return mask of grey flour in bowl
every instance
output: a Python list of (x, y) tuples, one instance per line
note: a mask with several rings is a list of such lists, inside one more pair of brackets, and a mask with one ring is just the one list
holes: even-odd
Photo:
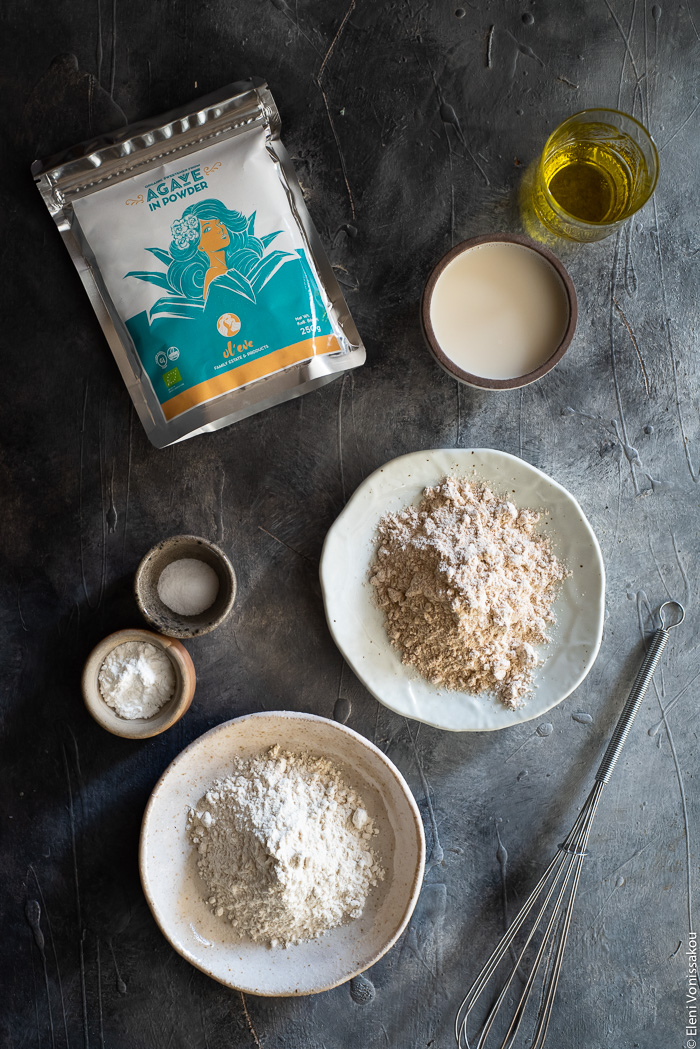
[(427, 489), (420, 504), (385, 516), (379, 524), (376, 556), (370, 568), (370, 580), (383, 613), (388, 637), (406, 662), (432, 682), (447, 689), (472, 692), (494, 691), (508, 708), (519, 708), (531, 687), (534, 668), (543, 661), (532, 646), (548, 642), (547, 627), (555, 620), (551, 609), (559, 584), (567, 573), (554, 554), (547, 536), (534, 532), (540, 514), (497, 497), (486, 485), (450, 477)]
[(284, 752), (276, 745), (260, 757), (236, 760), (230, 775), (213, 783), (200, 803), (188, 813), (188, 835), (197, 852), (197, 867), (207, 887), (207, 903), (216, 916), (229, 921), (241, 936), (273, 946), (297, 943), (317, 936), (362, 914), (369, 892), (385, 876), (370, 843), (378, 831), (360, 796), (345, 784), (338, 768), (325, 758)]

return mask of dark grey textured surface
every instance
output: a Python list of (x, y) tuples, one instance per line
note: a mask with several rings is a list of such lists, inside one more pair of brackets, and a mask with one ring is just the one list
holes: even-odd
[[(2, 77), (7, 161), (3, 172), (4, 348), (0, 375), (5, 421), (0, 468), (3, 513), (2, 708), (2, 1046), (328, 1048), (371, 1046), (449, 1048), (452, 1015), (465, 986), (503, 928), (503, 899), (510, 914), (574, 818), (640, 657), (650, 609), (671, 593), (691, 605), (684, 631), (674, 636), (594, 826), (550, 1040), (553, 1049), (659, 1049), (683, 1043), (687, 937), (697, 874), (697, 744), (698, 422), (697, 339), (700, 8), (696, 0), (652, 5), (633, 0), (435, 3), (358, 1), (345, 23), (346, 0), (188, 3), (72, 2), (5, 6)], [(159, 453), (149, 446), (57, 233), (30, 181), (33, 157), (254, 73), (267, 76), (283, 115), (284, 136), (370, 355), (367, 366), (333, 385), (230, 428)], [(343, 666), (325, 626), (316, 567), (324, 533), (356, 484), (382, 461), (418, 447), (491, 445), (521, 455), (568, 487), (581, 502), (601, 541), (608, 571), (608, 612), (602, 651), (586, 683), (546, 720), (493, 734), (452, 736), (404, 721), (377, 705)], [(217, 722), (247, 711), (280, 707), (337, 713), (384, 748), (410, 780), (425, 819), (430, 856), (424, 889), (409, 929), (395, 949), (363, 979), (313, 999), (248, 1001), (209, 980), (172, 952), (150, 916), (139, 887), (136, 852), (140, 815), (156, 778), (180, 748)], [(556, 371), (522, 393), (489, 395), (458, 387), (433, 364), (420, 339), (417, 306), (423, 280), (439, 255), (462, 237), (520, 226), (516, 197), (523, 172), (558, 121), (578, 108), (617, 103), (649, 124), (661, 148), (662, 174), (656, 197), (618, 237), (590, 247), (560, 247), (579, 292), (580, 324), (573, 345)], [(111, 629), (138, 623), (130, 577), (145, 550), (178, 531), (207, 535), (231, 553), (241, 586), (233, 617), (222, 630), (189, 645), (200, 683), (189, 715), (163, 737), (136, 745), (103, 733), (83, 710), (78, 689), (81, 664), (92, 645)], [(342, 25), (319, 83), (321, 64)]]

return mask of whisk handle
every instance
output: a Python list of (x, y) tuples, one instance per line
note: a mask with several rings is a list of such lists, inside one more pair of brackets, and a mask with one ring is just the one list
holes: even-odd
[[(670, 635), (670, 630), (681, 623), (685, 615), (683, 607), (677, 602), (667, 602), (660, 608), (661, 627), (654, 633), (649, 647), (614, 731), (595, 778), (596, 782), (607, 784), (612, 774), (636, 716)], [(674, 623), (665, 624), (664, 609), (673, 605), (680, 610), (680, 618)]]

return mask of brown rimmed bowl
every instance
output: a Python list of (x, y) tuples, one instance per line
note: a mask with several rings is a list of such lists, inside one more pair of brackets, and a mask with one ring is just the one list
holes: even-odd
[[(149, 550), (142, 559), (135, 574), (134, 591), (139, 610), (149, 624), (162, 634), (177, 638), (194, 638), (212, 631), (221, 625), (231, 612), (236, 597), (237, 581), (233, 567), (227, 555), (215, 544), (203, 538), (192, 535), (179, 535), (165, 539)], [(165, 567), (175, 560), (190, 558), (202, 561), (214, 570), (219, 580), (219, 590), (216, 598), (210, 607), (197, 615), (187, 616), (176, 613), (161, 601), (158, 592), (158, 581)]]
[[(499, 233), (472, 238), (458, 244), (439, 261), (433, 269), (424, 288), (421, 304), (421, 315), (422, 329), (428, 346), (437, 363), (452, 377), (458, 381), (473, 387), (486, 390), (508, 390), (521, 388), (537, 380), (554, 368), (564, 355), (573, 337), (576, 328), (578, 311), (576, 292), (571, 278), (563, 264), (553, 253), (543, 246), (520, 235)], [(568, 302), (568, 320), (563, 336), (548, 358), (535, 369), (523, 375), (504, 379), (489, 378), (468, 372), (458, 366), (442, 349), (435, 334), (430, 317), (430, 311), (433, 292), (439, 278), (449, 263), (465, 251), (490, 243), (510, 243), (522, 246), (535, 252), (547, 261), (562, 281)]]
[[(107, 636), (92, 650), (84, 666), (81, 682), (82, 694), (87, 710), (100, 726), (115, 735), (131, 739), (144, 739), (160, 734), (176, 723), (189, 709), (195, 692), (196, 676), (190, 655), (180, 642), (145, 629), (135, 628), (120, 630)], [(99, 671), (104, 661), (111, 651), (122, 644), (136, 641), (150, 643), (164, 651), (174, 667), (176, 680), (175, 691), (171, 699), (167, 701), (161, 709), (149, 718), (127, 719), (118, 716), (114, 709), (103, 699), (98, 682)]]

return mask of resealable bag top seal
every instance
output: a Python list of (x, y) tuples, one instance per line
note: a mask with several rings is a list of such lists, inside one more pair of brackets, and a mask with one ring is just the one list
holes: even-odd
[(32, 165), (32, 174), (76, 266), (150, 440), (159, 447), (217, 429), (317, 387), (365, 361), (365, 350), (308, 212), (289, 157), (280, 140), (280, 115), (265, 81), (255, 78), (234, 84), (162, 117), (134, 124)]

